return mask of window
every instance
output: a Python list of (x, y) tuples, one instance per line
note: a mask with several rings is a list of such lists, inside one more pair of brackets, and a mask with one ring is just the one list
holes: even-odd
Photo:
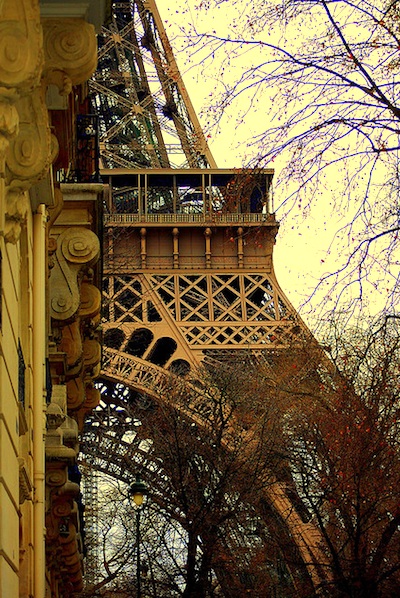
[(25, 406), (25, 372), (26, 368), (22, 350), (20, 342), (18, 344), (18, 399), (24, 408)]

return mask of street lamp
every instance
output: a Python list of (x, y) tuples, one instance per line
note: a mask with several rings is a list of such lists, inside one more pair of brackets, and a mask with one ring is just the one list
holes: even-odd
[(141, 506), (142, 506), (144, 497), (147, 493), (147, 488), (145, 484), (141, 481), (140, 475), (136, 475), (136, 481), (131, 485), (129, 493), (132, 497), (136, 507), (136, 528), (137, 568), (136, 572), (137, 578), (137, 598), (141, 598), (141, 576), (140, 553), (140, 518)]

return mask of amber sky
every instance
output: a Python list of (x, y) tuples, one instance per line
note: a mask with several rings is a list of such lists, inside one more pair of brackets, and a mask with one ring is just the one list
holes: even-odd
[[(282, 222), (276, 245), (274, 262), (277, 279), (285, 293), (311, 327), (315, 329), (315, 321), (321, 312), (320, 307), (324, 302), (323, 313), (334, 304), (334, 295), (329, 294), (327, 285), (319, 289), (318, 293), (310, 298), (319, 279), (328, 272), (336, 270), (337, 256), (342, 244), (335, 239), (335, 231), (340, 228), (347, 214), (329, 214), (334, 193), (340, 193), (333, 180), (330, 188), (332, 197), (327, 196), (315, 206), (305, 219), (303, 212), (294, 210), (287, 215), (277, 209), (277, 217)], [(209, 137), (210, 147), (219, 167), (240, 167), (251, 155), (251, 148), (247, 147), (250, 137), (259, 132), (260, 124), (265, 121), (266, 107), (261, 100), (256, 108), (248, 112), (242, 123), (238, 127), (235, 117), (235, 108), (228, 109), (218, 128), (207, 129), (207, 105), (213, 96), (216, 84), (214, 80), (219, 58), (218, 53), (214, 59), (215, 73), (213, 67), (205, 73), (198, 63), (197, 54), (188, 46), (180, 29), (195, 20), (199, 25), (199, 30), (205, 31), (210, 28), (223, 30), (225, 24), (230, 18), (229, 2), (223, 3), (218, 11), (199, 11), (196, 7), (201, 4), (200, 0), (156, 0), (162, 18), (192, 102)], [(374, 289), (366, 287), (366, 294), (370, 291), (374, 306), (379, 298)], [(279, 189), (276, 189), (276, 205), (280, 205)], [(279, 160), (271, 166), (279, 170)], [(331, 243), (336, 243), (335, 249), (330, 251)], [(229, 77), (234, 75), (228, 73), (224, 76)], [(329, 300), (323, 302), (327, 295)]]

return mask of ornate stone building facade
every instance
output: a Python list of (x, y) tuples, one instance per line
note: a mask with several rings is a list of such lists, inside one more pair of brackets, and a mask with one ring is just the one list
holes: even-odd
[(97, 57), (96, 31), (102, 23), (106, 3), (98, 1), (73, 2), (26, 0), (0, 0), (0, 255), (1, 277), (0, 348), (0, 596), (8, 597), (60, 598), (78, 592), (82, 585), (82, 564), (83, 542), (79, 480), (76, 464), (78, 432), (86, 412), (95, 406), (98, 398), (93, 383), (100, 366), (99, 318), (100, 300), (98, 269), (100, 250), (98, 233), (102, 186), (98, 183), (58, 184), (56, 173), (73, 169), (77, 160), (76, 116), (85, 112), (85, 83), (95, 69)]

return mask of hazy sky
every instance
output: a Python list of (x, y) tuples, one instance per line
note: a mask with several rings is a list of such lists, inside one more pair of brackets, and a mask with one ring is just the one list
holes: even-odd
[[(334, 195), (340, 192), (333, 179), (328, 194), (308, 213), (306, 218), (301, 210), (293, 211), (287, 216), (278, 210), (277, 217), (282, 222), (276, 245), (274, 261), (278, 281), (285, 293), (310, 325), (314, 327), (312, 320), (314, 309), (320, 305), (329, 286), (319, 290), (318, 294), (302, 306), (312, 293), (318, 281), (325, 273), (336, 270), (338, 253), (344, 244), (335, 240), (335, 231), (341, 227), (346, 220), (347, 214), (331, 213)], [(186, 45), (184, 35), (180, 34), (179, 27), (193, 20), (198, 20), (200, 29), (214, 28), (218, 33), (230, 19), (229, 3), (223, 3), (217, 12), (200, 11), (195, 8), (202, 2), (195, 0), (156, 0), (161, 15), (192, 102), (200, 119), (203, 128), (207, 128), (207, 106), (213, 97), (216, 85), (212, 67), (205, 74), (198, 65), (198, 54), (193, 54), (193, 50)], [(260, 124), (264, 124), (267, 112), (266, 100), (261, 99), (256, 108), (250, 111), (238, 127), (234, 107), (227, 110), (218, 130), (214, 128), (208, 129), (210, 147), (219, 167), (240, 167), (251, 154), (248, 144), (250, 136), (259, 132)], [(375, 305), (377, 301), (386, 299), (385, 295), (366, 284), (366, 295), (370, 294)], [(225, 76), (232, 77), (234, 72), (234, 59)], [(216, 71), (221, 57), (217, 54), (214, 60)], [(279, 189), (276, 190), (276, 199), (279, 204)], [(333, 242), (336, 246), (333, 251), (328, 250)], [(271, 165), (277, 170), (280, 162)], [(328, 300), (327, 307), (334, 302)]]

